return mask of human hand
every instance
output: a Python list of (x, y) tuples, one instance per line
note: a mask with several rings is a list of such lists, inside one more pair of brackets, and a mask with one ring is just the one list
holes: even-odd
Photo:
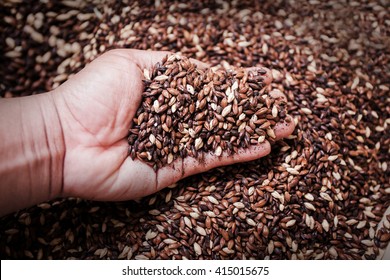
[[(133, 118), (141, 102), (143, 87), (143, 69), (150, 69), (168, 53), (158, 52), (120, 49), (107, 52), (98, 58), (54, 91), (54, 99), (62, 126), (65, 147), (62, 196), (75, 196), (88, 199), (117, 201), (138, 198), (151, 194), (185, 177), (220, 166), (257, 159), (270, 153), (272, 146), (267, 142), (241, 150), (236, 154), (229, 156), (223, 152), (220, 158), (210, 154), (205, 155), (201, 162), (194, 158), (190, 157), (176, 159), (170, 166), (163, 167), (156, 172), (148, 165), (136, 159), (132, 160), (128, 155), (127, 135)], [(276, 124), (275, 130), (276, 139), (284, 138), (291, 134), (294, 129), (294, 122)], [(269, 70), (265, 76), (265, 83), (271, 83), (271, 75)], [(194, 61), (200, 67), (208, 67), (200, 62)]]

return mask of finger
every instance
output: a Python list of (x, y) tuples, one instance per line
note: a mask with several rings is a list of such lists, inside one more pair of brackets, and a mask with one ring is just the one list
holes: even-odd
[[(110, 52), (115, 52), (120, 55), (126, 56), (136, 63), (140, 69), (146, 69), (151, 70), (155, 64), (162, 61), (165, 57), (173, 54), (172, 52), (164, 51), (149, 51), (134, 49), (115, 49)], [(265, 67), (251, 67), (249, 68), (245, 68), (249, 71), (253, 71), (260, 70), (266, 72), (262, 75), (266, 86), (272, 82), (272, 74), (271, 70)], [(190, 58), (190, 61), (195, 64), (201, 69), (206, 69), (210, 67), (210, 65), (204, 62), (200, 61), (196, 59)]]
[(295, 124), (293, 118), (289, 115), (287, 115), (285, 120), (283, 120), (275, 124), (274, 129), (275, 134), (276, 138), (275, 139), (276, 141), (287, 137), (292, 134), (295, 128)]
[[(276, 124), (275, 123), (274, 130), (276, 138), (276, 141), (287, 137), (292, 134), (295, 128), (295, 124), (292, 117), (288, 114), (285, 119)], [(276, 99), (280, 99), (287, 103), (287, 98), (284, 93), (277, 89), (273, 89), (269, 94), (272, 98)]]
[(176, 160), (171, 164), (158, 170), (157, 177), (157, 189), (156, 191), (168, 186), (186, 177), (199, 173), (201, 173), (220, 166), (230, 165), (236, 163), (254, 160), (265, 156), (269, 154), (271, 150), (270, 143), (267, 141), (262, 144), (248, 147), (244, 149), (240, 149), (237, 153), (230, 155), (225, 151), (221, 156), (217, 156), (213, 153), (207, 153), (197, 158), (189, 157), (182, 159), (180, 158)]
[(191, 57), (190, 61), (195, 64), (197, 65), (197, 67), (203, 70), (210, 68), (210, 65), (207, 63), (205, 63), (196, 59), (192, 59)]
[(265, 67), (250, 67), (245, 69), (248, 71), (266, 71), (264, 72), (266, 73), (262, 74), (263, 78), (263, 81), (265, 85), (269, 85), (272, 81), (273, 79), (271, 70)]
[[(140, 69), (146, 69), (150, 70), (154, 67), (156, 63), (160, 62), (166, 57), (173, 54), (172, 52), (164, 51), (149, 51), (134, 49), (117, 49), (112, 51), (131, 59), (131, 60), (137, 64)], [(202, 69), (208, 68), (210, 65), (195, 59), (190, 59), (191, 62), (195, 64)]]
[(116, 53), (129, 59), (135, 63), (141, 70), (146, 69), (151, 69), (157, 62), (161, 62), (166, 56), (172, 54), (171, 52), (165, 51), (149, 51), (134, 49), (116, 49), (111, 51)]

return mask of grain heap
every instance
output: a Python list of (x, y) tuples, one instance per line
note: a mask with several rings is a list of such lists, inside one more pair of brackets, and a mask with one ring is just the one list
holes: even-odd
[(237, 153), (238, 148), (245, 148), (252, 144), (263, 144), (267, 138), (271, 143), (275, 142), (275, 133), (273, 128), (277, 122), (290, 121), (289, 117), (285, 119), (286, 113), (284, 107), (286, 101), (281, 98), (274, 98), (266, 92), (263, 86), (263, 76), (267, 71), (260, 68), (248, 72), (243, 68), (235, 70), (215, 69), (200, 70), (188, 58), (175, 54), (166, 58), (161, 64), (157, 63), (151, 76), (145, 69), (145, 89), (142, 103), (133, 121), (135, 125), (130, 130), (129, 140), (131, 157), (146, 161), (156, 169), (173, 162), (176, 158), (190, 156), (201, 159), (203, 152), (212, 152), (219, 157), (225, 149), (228, 154)]
[(274, 82), (269, 90), (280, 89), (288, 98), (287, 107), (297, 125), (292, 137), (274, 144), (271, 155), (257, 161), (220, 168), (181, 181), (174, 187), (145, 198), (140, 202), (106, 203), (69, 199), (51, 201), (2, 218), (0, 228), (0, 258), (69, 258), (96, 259), (100, 258), (163, 259), (370, 259), (380, 257), (390, 238), (390, 215), (386, 216), (381, 231), (377, 226), (390, 202), (389, 167), (389, 113), (389, 47), (390, 20), (385, 1), (260, 1), (195, 1), (191, 4), (177, 1), (128, 1), (109, 3), (98, 1), (46, 1), (26, 3), (10, 0), (1, 6), (0, 41), (5, 42), (0, 60), (9, 67), (1, 67), (0, 93), (4, 98), (42, 92), (53, 89), (105, 50), (120, 47), (173, 51), (214, 65), (225, 63), (239, 67), (248, 67), (261, 64), (273, 70)]

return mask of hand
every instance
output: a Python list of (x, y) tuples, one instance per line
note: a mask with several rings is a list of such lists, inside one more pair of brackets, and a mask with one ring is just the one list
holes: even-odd
[[(202, 163), (191, 157), (176, 160), (169, 166), (161, 168), (157, 173), (148, 165), (138, 160), (132, 160), (128, 155), (127, 135), (133, 118), (140, 103), (143, 90), (143, 69), (149, 69), (166, 56), (167, 52), (158, 52), (121, 49), (108, 52), (98, 58), (54, 91), (54, 99), (62, 125), (65, 147), (62, 196), (74, 196), (97, 200), (124, 200), (142, 197), (153, 193), (185, 177), (208, 170), (215, 167), (256, 159), (268, 155), (272, 149), (267, 141), (260, 145), (250, 147), (232, 156), (223, 153), (221, 157), (216, 157), (210, 154), (206, 154)], [(278, 140), (287, 136), (294, 130), (294, 122), (277, 124), (274, 131)], [(265, 82), (271, 83), (271, 74), (267, 72)], [(199, 67), (207, 67), (207, 65), (195, 60)]]

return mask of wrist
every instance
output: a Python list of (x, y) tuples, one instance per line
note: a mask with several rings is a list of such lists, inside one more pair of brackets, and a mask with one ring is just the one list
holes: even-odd
[(48, 183), (49, 185), (49, 199), (51, 199), (62, 196), (63, 190), (63, 176), (65, 152), (65, 145), (63, 128), (53, 92), (38, 95), (42, 99), (37, 102), (40, 107), (40, 111), (42, 118), (42, 128), (46, 137), (45, 141), (42, 145), (47, 152), (45, 173), (49, 174), (50, 179)]
[(63, 161), (65, 150), (60, 119), (58, 115), (53, 97), (50, 93), (7, 100), (1, 100), (0, 109), (7, 119), (0, 120), (0, 138), (2, 145), (0, 149), (1, 158), (0, 167), (0, 190), (1, 194), (0, 201), (0, 215), (4, 214), (48, 200), (52, 199), (61, 195), (63, 176)]

